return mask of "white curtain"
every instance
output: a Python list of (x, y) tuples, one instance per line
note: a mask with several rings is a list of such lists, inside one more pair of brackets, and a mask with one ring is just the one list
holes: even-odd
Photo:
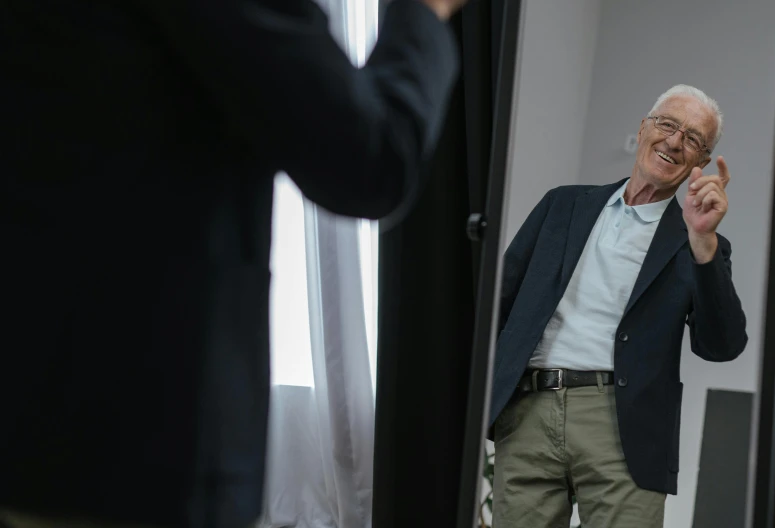
[[(273, 222), (271, 313), (271, 347), (272, 379), (267, 469), (262, 528), (362, 528), (371, 526), (374, 411), (376, 359), (376, 266), (377, 262), (376, 225), (366, 221), (337, 217), (307, 202), (287, 175), (276, 177)], [(378, 0), (317, 0), (329, 14), (331, 32), (355, 65), (362, 66), (376, 38)]]

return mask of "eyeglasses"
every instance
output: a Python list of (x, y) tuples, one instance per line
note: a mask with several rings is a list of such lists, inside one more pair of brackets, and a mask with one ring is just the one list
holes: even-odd
[(705, 151), (709, 154), (711, 153), (703, 139), (696, 133), (681, 128), (680, 124), (665, 116), (648, 116), (647, 119), (654, 119), (655, 128), (665, 136), (671, 136), (680, 130), (682, 133), (682, 144), (689, 150), (695, 152)]

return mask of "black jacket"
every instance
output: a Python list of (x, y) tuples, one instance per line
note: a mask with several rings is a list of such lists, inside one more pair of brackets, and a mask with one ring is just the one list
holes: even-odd
[(268, 390), (268, 297), (273, 175), (285, 169), (308, 197), (337, 214), (376, 218), (393, 212), (416, 187), (419, 170), (434, 146), (457, 69), (457, 52), (452, 34), (422, 3), (398, 0), (387, 10), (378, 44), (365, 68), (354, 69), (327, 32), (327, 17), (309, 0), (0, 0), (0, 239), (3, 249), (0, 379), (0, 506), (47, 515), (75, 515), (164, 526), (245, 527), (259, 515), (263, 483)]
[[(677, 491), (680, 415), (683, 385), (680, 380), (680, 358), (685, 324), (689, 326), (692, 351), (703, 359), (719, 362), (732, 360), (741, 354), (747, 342), (746, 320), (731, 278), (731, 244), (720, 235), (717, 253), (711, 262), (700, 265), (693, 260), (681, 207), (674, 197), (660, 221), (618, 328), (614, 360), (618, 422), (626, 462), (636, 484), (646, 489), (673, 494)], [(607, 186), (567, 186), (551, 190), (533, 210), (506, 251), (500, 312), (500, 332), (497, 344), (490, 418), (491, 427), (510, 399), (548, 323), (563, 295), (599, 214), (612, 194), (624, 184), (624, 180)]]

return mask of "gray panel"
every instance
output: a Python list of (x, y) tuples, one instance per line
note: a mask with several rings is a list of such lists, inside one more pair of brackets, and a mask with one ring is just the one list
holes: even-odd
[(721, 390), (708, 390), (694, 513), (693, 528), (722, 528), (743, 527), (745, 524), (751, 420), (753, 393)]

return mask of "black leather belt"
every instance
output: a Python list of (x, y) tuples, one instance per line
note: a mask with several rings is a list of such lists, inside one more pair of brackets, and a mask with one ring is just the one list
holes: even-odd
[[(567, 387), (571, 387), (594, 386), (598, 384), (598, 371), (579, 371), (563, 369), (543, 369), (541, 370), (528, 370), (518, 383), (517, 391), (522, 392), (528, 392), (552, 390), (558, 390)], [(599, 372), (601, 379), (602, 385), (611, 385), (614, 381), (614, 377), (613, 372)]]

